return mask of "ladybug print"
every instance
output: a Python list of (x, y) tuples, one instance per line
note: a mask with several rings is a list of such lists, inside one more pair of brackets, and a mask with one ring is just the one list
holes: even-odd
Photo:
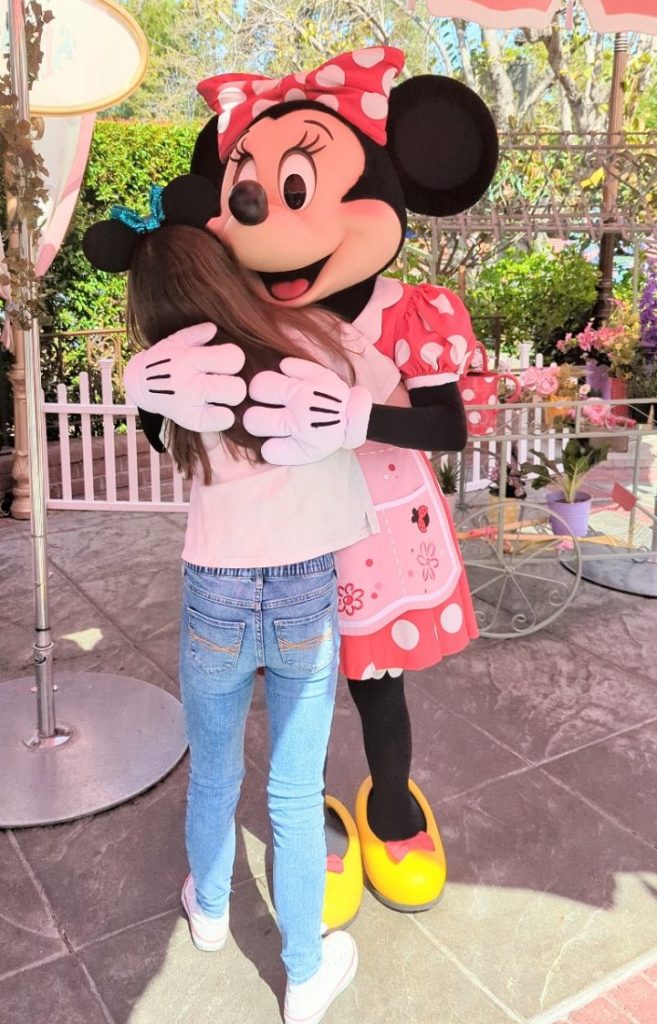
[(421, 533), (426, 533), (430, 523), (430, 518), (427, 506), (422, 505), (417, 508), (412, 509), (412, 523), (417, 525)]

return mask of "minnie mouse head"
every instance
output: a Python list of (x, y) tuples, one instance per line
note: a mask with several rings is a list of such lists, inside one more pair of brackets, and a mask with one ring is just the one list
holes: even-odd
[(85, 255), (91, 264), (98, 269), (111, 273), (121, 273), (130, 269), (135, 251), (141, 238), (166, 224), (171, 225), (182, 224), (202, 229), (217, 212), (217, 200), (216, 191), (206, 178), (192, 173), (175, 178), (166, 187), (152, 186), (150, 194), (150, 213), (144, 217), (128, 207), (113, 206), (108, 220), (98, 222), (87, 229), (82, 241), (82, 247)]
[(406, 210), (434, 216), (452, 215), (471, 206), (487, 189), (497, 165), (498, 145), (494, 122), (485, 104), (468, 88), (445, 77), (425, 75), (392, 87), (405, 62), (401, 50), (377, 47), (338, 56), (313, 71), (273, 80), (252, 75), (220, 75), (200, 83), (199, 90), (216, 114), (198, 137), (191, 168), (211, 181), (219, 193), (220, 212), (208, 226), (229, 244), (242, 263), (257, 274), (262, 295), (270, 301), (293, 306), (320, 302), (373, 277), (392, 262), (402, 246), (406, 228)]

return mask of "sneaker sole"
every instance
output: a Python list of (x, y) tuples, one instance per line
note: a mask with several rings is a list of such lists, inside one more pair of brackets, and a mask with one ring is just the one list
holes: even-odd
[(358, 966), (358, 954), (357, 947), (354, 946), (353, 957), (343, 979), (324, 1007), (314, 1015), (302, 1018), (296, 1017), (289, 1017), (286, 1013), (284, 1016), (284, 1024), (319, 1024), (335, 1000), (346, 990), (353, 980), (356, 974)]
[(217, 952), (224, 948), (228, 938), (228, 934), (224, 938), (213, 942), (209, 942), (200, 937), (193, 927), (192, 920), (186, 897), (183, 890), (181, 899), (188, 921), (189, 928), (192, 941), (196, 948), (205, 952)]

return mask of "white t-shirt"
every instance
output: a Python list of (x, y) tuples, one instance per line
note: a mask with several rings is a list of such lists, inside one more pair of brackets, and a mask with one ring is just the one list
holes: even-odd
[[(206, 567), (229, 568), (265, 567), (295, 563), (347, 547), (378, 531), (376, 514), (358, 459), (353, 451), (340, 450), (318, 462), (302, 466), (279, 467), (233, 458), (222, 443), (220, 434), (203, 434), (213, 477), (208, 486), (198, 477), (193, 480), (183, 555), (185, 562)], [(393, 362), (348, 325), (343, 325), (344, 342), (350, 353), (357, 383), (369, 388), (376, 402), (385, 402), (398, 383), (400, 375)]]

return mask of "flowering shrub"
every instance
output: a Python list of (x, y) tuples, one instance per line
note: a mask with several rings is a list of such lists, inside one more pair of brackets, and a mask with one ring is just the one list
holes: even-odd
[(640, 313), (639, 317), (641, 333), (640, 346), (642, 355), (649, 363), (653, 363), (657, 357), (657, 267), (654, 267), (648, 277), (640, 302)]
[[(641, 327), (638, 314), (633, 310), (628, 302), (615, 299), (607, 325), (595, 328), (591, 320), (578, 335), (568, 334), (555, 345), (559, 353), (582, 364), (585, 360), (593, 360), (596, 364), (610, 367), (614, 376), (621, 378), (630, 376), (641, 337)], [(657, 331), (657, 319), (655, 325)]]

